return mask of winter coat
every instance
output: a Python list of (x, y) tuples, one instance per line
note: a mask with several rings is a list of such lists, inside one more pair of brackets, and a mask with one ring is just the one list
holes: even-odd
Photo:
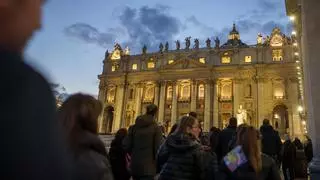
[(103, 143), (98, 136), (87, 131), (84, 131), (80, 136), (78, 144), (78, 151), (76, 157), (76, 164), (77, 180), (113, 180), (113, 176), (110, 164), (108, 160), (107, 152)]
[(178, 133), (174, 133), (168, 137), (166, 141), (159, 150), (158, 155), (157, 161), (160, 173), (159, 180), (202, 180), (207, 179), (214, 180), (218, 169), (216, 157), (214, 153), (202, 150), (201, 144), (194, 138), (190, 135)]
[(288, 140), (289, 141), (285, 141), (283, 145), (282, 162), (282, 166), (285, 168), (294, 167), (294, 165), (296, 158), (296, 150), (295, 146), (292, 142)]
[(228, 126), (228, 127), (224, 129), (220, 132), (219, 137), (217, 148), (217, 155), (219, 160), (221, 160), (230, 150), (230, 142), (232, 139), (236, 134), (236, 129), (237, 127)]
[(265, 154), (261, 154), (262, 162), (262, 170), (257, 175), (249, 162), (246, 163), (237, 168), (234, 172), (232, 172), (228, 169), (223, 160), (222, 160), (221, 164), (220, 169), (219, 179), (224, 180), (281, 180), (280, 173), (278, 168), (275, 162), (272, 158)]
[(113, 174), (115, 180), (128, 180), (130, 179), (130, 175), (127, 169), (126, 164), (126, 153), (122, 145), (122, 139), (116, 140), (116, 139), (111, 142), (111, 147), (109, 151), (109, 156)]
[(160, 129), (154, 120), (154, 117), (150, 115), (143, 115), (138, 117), (137, 118), (135, 124), (129, 128), (128, 135), (123, 142), (124, 149), (131, 155), (131, 172), (132, 176), (140, 177), (143, 176), (156, 176), (156, 155), (159, 148), (163, 139), (162, 133)]
[(282, 143), (279, 134), (274, 130), (272, 126), (268, 125), (262, 125), (260, 129), (260, 130), (262, 137), (261, 144), (262, 142), (262, 152), (268, 155), (273, 157), (281, 155), (280, 154)]
[(304, 150), (306, 158), (307, 158), (307, 162), (310, 163), (313, 157), (313, 149), (311, 140), (308, 140), (306, 144), (305, 145)]

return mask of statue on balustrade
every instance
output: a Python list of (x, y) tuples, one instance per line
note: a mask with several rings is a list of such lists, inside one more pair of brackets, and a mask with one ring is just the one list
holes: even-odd
[(220, 39), (217, 37), (216, 36), (215, 43), (215, 48), (220, 48)]
[(211, 41), (209, 37), (206, 41), (206, 46), (207, 48), (211, 48)]
[(194, 41), (195, 45), (194, 46), (195, 49), (199, 49), (199, 39), (196, 38)]
[(162, 45), (164, 44), (160, 43), (159, 48), (159, 52), (161, 52), (162, 54), (164, 46)]
[(167, 41), (165, 44), (165, 51), (167, 52), (169, 49), (169, 43)]
[(147, 53), (147, 46), (145, 44), (142, 49), (142, 53), (145, 54)]
[(176, 42), (176, 50), (180, 50), (180, 41), (178, 39)]
[(186, 49), (189, 49), (191, 44), (190, 39), (191, 41), (191, 37), (187, 37), (185, 40)]

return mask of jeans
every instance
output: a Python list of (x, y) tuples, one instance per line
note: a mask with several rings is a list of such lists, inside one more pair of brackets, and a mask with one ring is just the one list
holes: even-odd
[(140, 177), (133, 177), (133, 180), (154, 180), (154, 176), (142, 176)]

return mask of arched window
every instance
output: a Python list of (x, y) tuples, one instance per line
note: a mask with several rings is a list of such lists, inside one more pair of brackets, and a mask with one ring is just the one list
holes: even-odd
[(204, 90), (204, 84), (200, 84), (198, 88), (198, 95), (199, 99), (203, 99), (204, 97), (204, 93), (205, 95)]
[(179, 95), (180, 99), (186, 99), (190, 98), (190, 89), (191, 91), (190, 86), (190, 82), (182, 82), (180, 85), (180, 93)]
[(221, 98), (224, 99), (231, 99), (232, 95), (232, 82), (230, 81), (225, 81), (227, 82), (222, 82), (221, 94)]
[(145, 94), (145, 98), (144, 99), (149, 101), (152, 100), (153, 100), (154, 96), (154, 86), (147, 86), (146, 89)]

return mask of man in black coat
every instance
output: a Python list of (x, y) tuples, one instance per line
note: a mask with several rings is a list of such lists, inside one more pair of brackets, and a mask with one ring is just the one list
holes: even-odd
[(276, 132), (270, 124), (270, 123), (268, 119), (264, 119), (263, 121), (263, 125), (260, 128), (260, 132), (262, 136), (262, 142), (261, 140), (262, 146), (262, 152), (272, 157), (279, 163), (279, 157), (281, 149), (282, 143), (279, 135), (277, 131)]
[(158, 110), (157, 106), (152, 104), (152, 105), (147, 106), (146, 113), (147, 114), (137, 117), (135, 124), (129, 128), (128, 136), (124, 140), (123, 144), (125, 149), (131, 156), (131, 172), (134, 180), (153, 180), (156, 173), (156, 158), (157, 152), (161, 144), (162, 140), (162, 133), (159, 127), (155, 121), (155, 118)]
[(0, 80), (1, 84), (0, 93), (0, 118), (1, 122), (0, 135), (1, 148), (0, 153), (1, 164), (0, 179), (24, 179), (43, 180), (70, 179), (72, 163), (66, 149), (65, 138), (62, 133), (55, 117), (56, 106), (54, 97), (49, 85), (42, 75), (24, 62), (22, 57), (25, 46), (35, 30), (40, 29), (41, 7), (44, 0), (0, 0)]
[(230, 143), (233, 137), (236, 136), (237, 124), (237, 119), (234, 117), (233, 117), (229, 119), (229, 123), (228, 127), (224, 129), (220, 132), (219, 137), (217, 148), (217, 155), (219, 160), (221, 160), (230, 150)]

